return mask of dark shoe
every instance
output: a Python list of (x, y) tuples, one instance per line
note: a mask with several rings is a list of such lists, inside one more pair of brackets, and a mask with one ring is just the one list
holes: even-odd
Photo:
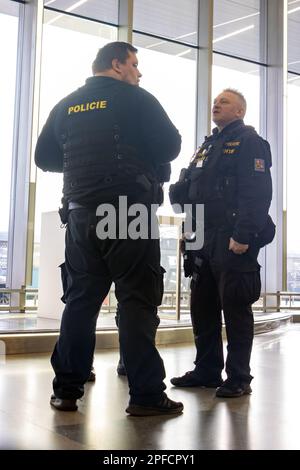
[(197, 387), (216, 388), (220, 386), (223, 382), (221, 378), (216, 380), (204, 380), (197, 376), (194, 372), (195, 371), (188, 371), (188, 372), (183, 375), (184, 376), (177, 377), (173, 377), (170, 381), (174, 386), (181, 387)]
[(145, 405), (131, 404), (127, 407), (126, 412), (133, 416), (151, 416), (173, 414), (180, 414), (183, 410), (183, 404), (180, 402), (176, 402), (172, 400), (165, 396), (158, 404), (154, 405)]
[(89, 378), (88, 378), (87, 382), (95, 382), (96, 380), (96, 375), (94, 367), (92, 367)]
[(216, 393), (216, 397), (220, 397), (229, 398), (239, 397), (244, 395), (248, 395), (252, 393), (252, 391), (251, 387), (249, 383), (239, 383), (233, 382), (229, 380), (226, 380), (221, 386), (217, 388)]
[(117, 374), (121, 376), (127, 376), (127, 373), (124, 365), (122, 361), (120, 359), (117, 366)]
[(63, 411), (76, 411), (78, 408), (76, 404), (77, 399), (62, 399), (57, 397), (53, 394), (51, 397), (50, 402), (51, 406), (52, 406), (58, 410)]

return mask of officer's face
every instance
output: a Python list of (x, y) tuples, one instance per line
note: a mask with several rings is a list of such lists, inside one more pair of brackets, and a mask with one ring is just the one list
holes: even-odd
[(242, 119), (244, 117), (245, 111), (242, 103), (239, 97), (233, 93), (227, 92), (223, 92), (215, 98), (212, 110), (212, 120), (219, 128), (223, 128), (230, 123), (238, 119)]
[(138, 86), (140, 79), (140, 77), (143, 75), (139, 72), (138, 67), (138, 62), (136, 54), (130, 51), (127, 59), (125, 63), (123, 64), (119, 62), (119, 67), (120, 79), (132, 85), (134, 85)]

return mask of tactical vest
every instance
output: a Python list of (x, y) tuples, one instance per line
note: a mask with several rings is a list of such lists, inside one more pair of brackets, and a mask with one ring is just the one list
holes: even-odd
[(224, 158), (222, 150), (226, 142), (243, 138), (247, 135), (256, 134), (254, 128), (250, 126), (240, 125), (231, 132), (226, 132), (221, 136), (212, 135), (206, 138), (204, 143), (196, 152), (188, 168), (181, 170), (179, 181), (170, 187), (170, 199), (172, 204), (178, 204), (182, 206), (184, 204), (209, 204), (214, 202), (221, 201), (225, 204), (233, 204), (237, 184), (235, 172), (220, 172), (220, 167)]
[(61, 139), (64, 155), (63, 171), (64, 175), (64, 199), (68, 202), (77, 202), (84, 205), (97, 205), (102, 202), (108, 202), (116, 199), (119, 195), (136, 196), (142, 191), (149, 191), (157, 181), (151, 168), (138, 157), (136, 149), (125, 144), (121, 136), (121, 130), (118, 123), (117, 100), (118, 96), (114, 95), (112, 104), (105, 111), (105, 117), (101, 116), (97, 118), (93, 112), (83, 114), (81, 113), (65, 117), (64, 124), (64, 130)]

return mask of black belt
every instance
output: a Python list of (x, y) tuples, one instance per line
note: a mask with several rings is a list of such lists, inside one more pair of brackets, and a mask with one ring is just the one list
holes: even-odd
[(74, 202), (69, 202), (68, 207), (69, 210), (78, 209), (84, 208), (86, 207), (78, 203)]

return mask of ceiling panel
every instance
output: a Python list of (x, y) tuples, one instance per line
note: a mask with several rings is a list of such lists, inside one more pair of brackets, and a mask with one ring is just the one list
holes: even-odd
[(260, 0), (214, 0), (213, 45), (214, 50), (236, 56), (260, 62), (264, 62), (264, 57), (261, 56), (259, 40), (260, 36)]
[(110, 23), (117, 25), (118, 23), (118, 0), (44, 0), (44, 5), (50, 8), (54, 8), (64, 12), (71, 12), (75, 14), (87, 17), (93, 19)]
[(138, 31), (152, 34), (190, 44), (197, 45), (197, 40), (198, 6), (198, 0), (146, 0), (135, 0), (134, 5), (133, 28)]

